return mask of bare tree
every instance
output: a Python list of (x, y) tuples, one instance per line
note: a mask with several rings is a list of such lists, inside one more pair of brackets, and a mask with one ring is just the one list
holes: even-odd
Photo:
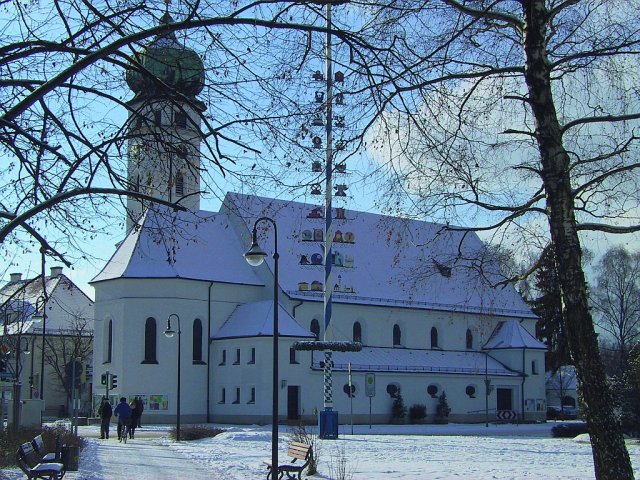
[(625, 373), (629, 351), (637, 344), (640, 336), (640, 253), (629, 253), (624, 247), (617, 247), (607, 251), (596, 265), (597, 277), (596, 284), (591, 293), (591, 299), (594, 309), (598, 326), (615, 341), (617, 364), (616, 373), (620, 377)]

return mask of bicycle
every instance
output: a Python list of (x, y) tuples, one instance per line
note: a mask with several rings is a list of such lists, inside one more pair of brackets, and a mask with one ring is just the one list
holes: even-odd
[(130, 429), (131, 420), (129, 419), (123, 419), (119, 424), (120, 430), (119, 441), (126, 444), (127, 442), (128, 437)]

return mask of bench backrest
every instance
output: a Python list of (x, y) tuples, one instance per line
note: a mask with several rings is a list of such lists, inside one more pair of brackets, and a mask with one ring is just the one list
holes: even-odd
[(295, 458), (302, 460), (306, 460), (311, 457), (311, 453), (312, 449), (311, 445), (299, 442), (294, 441), (289, 445), (288, 454), (290, 457)]
[(42, 455), (45, 453), (44, 442), (42, 438), (42, 434), (38, 435), (33, 439), (31, 443), (33, 447), (37, 454)]
[(40, 462), (40, 460), (32, 445), (28, 442), (21, 445), (18, 450), (18, 457), (20, 465), (24, 464), (28, 468), (32, 468)]

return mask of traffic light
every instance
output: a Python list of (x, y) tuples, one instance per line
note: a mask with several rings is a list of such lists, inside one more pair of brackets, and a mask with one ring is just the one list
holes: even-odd
[(106, 373), (102, 373), (104, 374), (101, 374), (101, 385), (107, 385), (107, 381), (108, 377)]
[(117, 386), (117, 375), (113, 374), (111, 374), (110, 377), (110, 389), (115, 389)]

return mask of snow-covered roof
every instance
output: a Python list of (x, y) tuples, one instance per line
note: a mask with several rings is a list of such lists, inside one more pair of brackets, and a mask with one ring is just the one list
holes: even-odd
[(516, 320), (500, 321), (489, 339), (483, 347), (483, 349), (502, 349), (525, 348), (547, 350), (546, 345), (536, 339)]
[[(346, 371), (350, 362), (352, 371), (375, 372), (437, 373), (450, 374), (485, 374), (505, 376), (518, 376), (518, 373), (507, 368), (503, 364), (481, 352), (471, 351), (451, 351), (374, 347), (363, 347), (361, 352), (332, 352), (333, 370)], [(324, 352), (313, 351), (312, 367), (318, 369), (322, 368), (320, 362), (324, 362)]]
[[(270, 300), (247, 303), (237, 306), (228, 319), (213, 336), (215, 340), (234, 338), (268, 336), (273, 336), (273, 306), (274, 302)], [(284, 337), (313, 338), (312, 334), (301, 326), (280, 304), (278, 310), (278, 330), (279, 336)]]
[(169, 208), (161, 206), (148, 210), (142, 221), (142, 225), (132, 229), (100, 273), (93, 279), (92, 283), (118, 278), (183, 278), (237, 284), (259, 285), (263, 284), (254, 271), (246, 262), (243, 257), (244, 250), (230, 226), (227, 215), (203, 211), (193, 212), (175, 212)]
[[(333, 216), (345, 217), (333, 219), (333, 232), (342, 242), (334, 241), (332, 249), (337, 264), (333, 268), (333, 302), (344, 303), (407, 306), (417, 308), (492, 314), (499, 316), (536, 318), (512, 285), (494, 288), (480, 275), (472, 260), (487, 254), (487, 249), (475, 233), (446, 230), (443, 225), (350, 210), (336, 211)], [(322, 291), (311, 291), (312, 282), (322, 283), (324, 279), (323, 244), (320, 240), (325, 224), (321, 208), (309, 204), (230, 193), (226, 196), (222, 211), (230, 211), (243, 220), (247, 229), (245, 250), (250, 247), (249, 233), (255, 220), (261, 216), (267, 216), (276, 221), (278, 232), (279, 258), (279, 280), (281, 287), (291, 298), (322, 301)], [(268, 253), (273, 247), (273, 228), (262, 223), (259, 227), (259, 243)], [(495, 283), (502, 279), (495, 264), (483, 264), (481, 273)], [(307, 291), (299, 289), (299, 282), (304, 282), (310, 287)], [(273, 272), (273, 259), (269, 256), (265, 260)]]

